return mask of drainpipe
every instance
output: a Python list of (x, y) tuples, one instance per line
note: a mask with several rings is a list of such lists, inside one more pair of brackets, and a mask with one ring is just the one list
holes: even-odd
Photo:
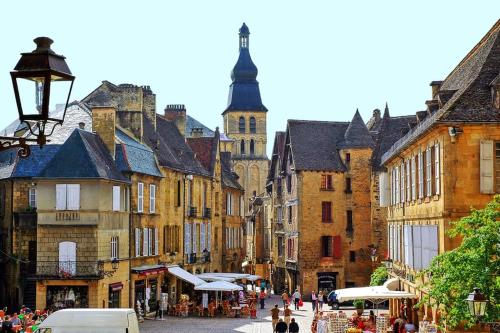
[(131, 264), (132, 258), (132, 254), (133, 254), (131, 249), (130, 242), (131, 235), (133, 235), (134, 239), (134, 245), (135, 243), (135, 232), (133, 232), (132, 213), (131, 207), (132, 199), (131, 201), (132, 183), (129, 188), (128, 204), (129, 222), (129, 270), (128, 274), (129, 288), (129, 307), (135, 310), (134, 297), (135, 292), (133, 293), (130, 292), (132, 290), (131, 286), (132, 282)]

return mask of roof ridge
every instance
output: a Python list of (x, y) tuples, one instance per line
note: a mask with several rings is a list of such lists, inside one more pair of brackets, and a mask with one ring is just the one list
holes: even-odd
[(99, 172), (96, 167), (97, 163), (95, 162), (97, 162), (95, 157), (92, 157), (92, 154), (89, 153), (92, 148), (90, 144), (85, 136), (88, 135), (95, 136), (99, 141), (100, 139), (100, 143), (104, 145), (104, 143), (101, 138), (97, 135), (90, 132), (83, 131), (79, 129), (75, 129), (79, 135), (84, 145), (85, 149), (85, 153), (87, 156), (92, 162), (92, 168), (97, 177), (100, 177)]
[(308, 120), (292, 119), (288, 119), (287, 122), (295, 122), (314, 123), (320, 123), (339, 124), (348, 124), (351, 122), (347, 121), (336, 121), (318, 120)]

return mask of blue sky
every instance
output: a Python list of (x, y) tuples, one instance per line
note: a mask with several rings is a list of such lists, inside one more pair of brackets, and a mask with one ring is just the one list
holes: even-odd
[(358, 107), (366, 122), (376, 107), (382, 109), (387, 100), (392, 115), (410, 114), (425, 108), (425, 100), (430, 98), (430, 81), (444, 78), (500, 17), (500, 1), (329, 1), (136, 1), (88, 1), (2, 1), (0, 5), (0, 28), (2, 32), (2, 55), (0, 62), (0, 104), (1, 109), (0, 128), (4, 127), (17, 117), (9, 72), (16, 64), (20, 52), (34, 50), (32, 39), (38, 36), (48, 36), (54, 39), (53, 50), (67, 57), (67, 61), (76, 78), (71, 100), (83, 98), (104, 80), (150, 86), (157, 95), (157, 112), (161, 113), (166, 104), (185, 104), (189, 114), (210, 127), (222, 126), (221, 113), (226, 106), (231, 70), (238, 57), (238, 29), (244, 21), (250, 28), (250, 52), (258, 68), (262, 99), (268, 110), (268, 146), (272, 145), (274, 132), (285, 128), (287, 119), (305, 119), (349, 121)]

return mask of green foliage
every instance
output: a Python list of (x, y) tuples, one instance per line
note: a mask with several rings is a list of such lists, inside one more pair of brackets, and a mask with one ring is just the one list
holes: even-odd
[(353, 306), (354, 305), (356, 309), (363, 309), (364, 307), (364, 300), (354, 300), (353, 302)]
[(388, 271), (384, 264), (375, 269), (371, 276), (370, 282), (370, 286), (378, 286), (383, 285), (383, 284), (388, 278)]
[(498, 274), (500, 270), (500, 261), (498, 260), (500, 253), (500, 198), (499, 194), (482, 210), (472, 210), (470, 215), (452, 223), (452, 227), (449, 233), (450, 237), (461, 237), (462, 241), (460, 246), (451, 251), (443, 253), (434, 258), (429, 268), (422, 273), (431, 278), (423, 287), (430, 293), (422, 299), (419, 305), (428, 304), (439, 306), (444, 310), (441, 314), (441, 326), (445, 325), (451, 329), (461, 324), (468, 328), (474, 325), (475, 319), (470, 315), (467, 302), (465, 300), (474, 287), (480, 288), (489, 301), (483, 321), (496, 321), (500, 316), (500, 278)]

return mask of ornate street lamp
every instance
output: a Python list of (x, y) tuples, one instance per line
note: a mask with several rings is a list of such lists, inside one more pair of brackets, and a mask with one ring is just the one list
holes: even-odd
[(470, 293), (467, 298), (466, 300), (468, 304), (469, 312), (472, 316), (476, 318), (478, 322), (480, 318), (484, 316), (486, 308), (486, 305), (488, 301), (485, 295), (481, 292), (479, 288), (474, 288), (474, 292)]
[(117, 258), (113, 258), (111, 262), (112, 268), (115, 272), (118, 268), (119, 264), (119, 260)]
[[(34, 40), (37, 46), (33, 52), (21, 53), (21, 57), (11, 74), (12, 80), (20, 122), (25, 124), (30, 133), (37, 138), (35, 139), (0, 137), (0, 140), (6, 140), (0, 146), (0, 150), (16, 147), (20, 147), (19, 156), (26, 157), (30, 152), (29, 147), (26, 142), (32, 141), (43, 147), (46, 142), (46, 138), (52, 134), (56, 126), (63, 123), (73, 84), (74, 77), (65, 61), (65, 57), (56, 53), (50, 47), (53, 42), (49, 37), (39, 37)], [(51, 106), (53, 111), (49, 114)]]
[(387, 258), (387, 259), (382, 261), (382, 262), (386, 267), (388, 270), (392, 269), (392, 266), (393, 262), (391, 258)]

